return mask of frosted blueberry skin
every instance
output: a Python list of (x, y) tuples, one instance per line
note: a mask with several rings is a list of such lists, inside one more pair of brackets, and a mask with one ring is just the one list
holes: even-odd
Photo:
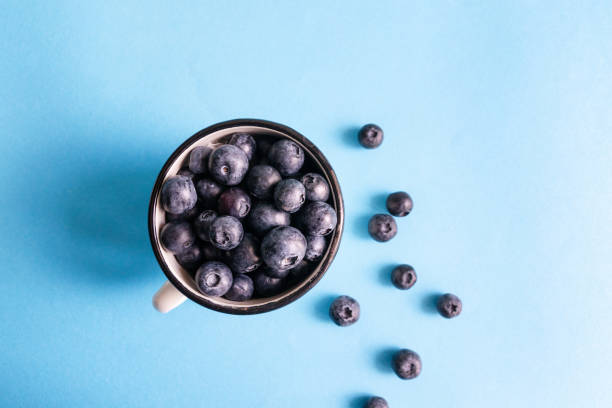
[(406, 264), (402, 264), (394, 268), (391, 274), (391, 280), (394, 286), (400, 289), (404, 290), (409, 289), (416, 283), (417, 279), (416, 273), (413, 267)]
[(177, 172), (177, 175), (184, 176), (190, 178), (193, 182), (195, 176), (193, 172), (192, 172), (187, 168), (183, 168)]
[(297, 174), (303, 165), (305, 156), (302, 148), (294, 142), (286, 139), (282, 139), (275, 142), (270, 148), (268, 152), (268, 159), (271, 165), (275, 167), (282, 176), (289, 176)]
[(190, 152), (188, 160), (188, 167), (191, 172), (195, 174), (203, 174), (206, 172), (208, 165), (208, 160), (209, 156), (213, 149), (207, 146), (197, 146)]
[(344, 327), (354, 324), (360, 318), (360, 307), (358, 302), (350, 296), (339, 296), (334, 300), (330, 306), (329, 313), (332, 320), (339, 326)]
[(406, 380), (416, 378), (420, 374), (422, 366), (420, 356), (412, 350), (402, 349), (397, 352), (393, 357), (392, 364), (392, 368), (399, 378)]
[(227, 262), (232, 271), (237, 274), (248, 273), (253, 272), (261, 266), (262, 260), (260, 253), (260, 241), (252, 234), (246, 233), (241, 243), (227, 254)]
[(202, 240), (206, 242), (210, 242), (210, 234), (209, 234), (211, 223), (219, 216), (216, 212), (212, 210), (204, 210), (197, 216), (193, 222), (194, 231), (198, 237)]
[(232, 285), (233, 279), (230, 268), (226, 265), (217, 261), (212, 261), (210, 262), (206, 262), (199, 267), (195, 275), (195, 280), (197, 288), (204, 294), (211, 296), (222, 296), (228, 292)]
[(196, 188), (197, 194), (201, 202), (202, 207), (205, 209), (214, 209), (217, 203), (218, 198), (223, 191), (223, 187), (216, 182), (208, 178), (204, 178), (196, 182)]
[(326, 238), (322, 236), (314, 236), (310, 235), (306, 237), (307, 241), (307, 247), (304, 259), (308, 261), (316, 261), (320, 259), (323, 255), (327, 246)]
[(197, 200), (197, 196), (195, 188), (191, 179), (184, 176), (174, 176), (167, 179), (162, 186), (160, 197), (162, 206), (166, 212), (174, 214), (180, 214), (193, 208), (196, 204)]
[(460, 299), (456, 296), (452, 294), (448, 293), (439, 297), (437, 304), (437, 308), (439, 312), (443, 317), (448, 318), (453, 318), (457, 316), (461, 313), (462, 309), (462, 303)]
[(274, 201), (277, 208), (290, 213), (294, 213), (299, 210), (306, 200), (306, 194), (304, 186), (300, 181), (293, 179), (286, 179), (279, 182), (276, 186), (274, 192)]
[(380, 127), (374, 124), (365, 124), (360, 130), (358, 134), (358, 138), (359, 142), (362, 146), (366, 148), (371, 149), (378, 147), (383, 141), (384, 133)]
[(228, 143), (237, 147), (241, 149), (246, 155), (249, 161), (251, 160), (256, 150), (257, 145), (255, 140), (250, 134), (246, 133), (234, 133), (230, 138)]
[(248, 170), (249, 162), (248, 158), (243, 150), (233, 145), (226, 144), (218, 147), (210, 154), (209, 161), (209, 165), (208, 169), (211, 177), (219, 183), (228, 186), (233, 186), (238, 184), (242, 181)]
[(209, 238), (212, 245), (221, 250), (230, 250), (235, 248), (239, 245), (243, 238), (244, 234), (243, 226), (237, 218), (230, 216), (218, 216), (211, 224), (209, 230)]
[(190, 209), (180, 214), (173, 214), (166, 211), (166, 222), (170, 222), (177, 221), (175, 222), (186, 221), (191, 221), (196, 218), (201, 211), (199, 204), (196, 201), (196, 205)]
[(310, 201), (327, 201), (329, 197), (330, 193), (330, 188), (327, 182), (324, 177), (319, 174), (315, 173), (307, 173), (301, 177), (300, 181), (304, 185), (306, 194), (306, 199)]
[(261, 271), (257, 271), (253, 279), (254, 284), (255, 288), (255, 292), (258, 296), (263, 298), (273, 296), (280, 293), (283, 289), (284, 285), (283, 279), (274, 278), (267, 275)]
[(320, 201), (316, 201), (305, 204), (301, 212), (299, 213), (297, 223), (307, 235), (322, 236), (328, 235), (335, 230), (337, 223), (337, 215), (335, 210), (327, 203)]
[(196, 237), (190, 224), (186, 222), (168, 222), (162, 228), (160, 234), (160, 241), (163, 247), (174, 254), (180, 254), (192, 246), (195, 242)]
[(252, 298), (254, 291), (254, 284), (252, 279), (247, 275), (243, 274), (239, 274), (234, 276), (232, 285), (228, 292), (225, 293), (224, 297), (229, 300), (236, 301), (240, 302), (248, 300)]
[(240, 219), (246, 217), (251, 208), (251, 198), (245, 191), (237, 187), (233, 187), (226, 190), (219, 196), (218, 203), (218, 210), (221, 215), (229, 215)]
[(376, 396), (372, 396), (374, 397), (369, 398), (366, 403), (365, 408), (388, 408), (388, 404), (386, 400), (384, 398)]
[(399, 217), (403, 217), (407, 215), (412, 211), (413, 207), (413, 203), (412, 199), (408, 193), (399, 191), (391, 194), (387, 197), (386, 206), (390, 214)]
[(246, 184), (250, 193), (257, 198), (262, 199), (270, 199), (272, 198), (275, 186), (283, 179), (280, 174), (274, 167), (267, 165), (257, 165), (250, 170), (246, 178)]
[(384, 242), (388, 241), (394, 237), (397, 233), (397, 225), (393, 217), (387, 214), (375, 214), (370, 220), (368, 224), (368, 231), (372, 238), (379, 242)]
[(176, 258), (180, 265), (189, 271), (192, 271), (198, 268), (204, 261), (204, 255), (199, 245), (195, 244), (185, 250), (181, 253), (175, 255)]
[(272, 229), (279, 226), (288, 226), (291, 220), (290, 215), (286, 212), (278, 209), (270, 203), (260, 202), (254, 206), (249, 215), (248, 220), (248, 224), (254, 233), (259, 235), (263, 235)]
[(306, 237), (297, 229), (290, 226), (277, 227), (267, 233), (262, 241), (261, 248), (261, 256), (266, 265), (273, 270), (281, 272), (289, 270), (301, 262), (304, 258), (307, 246)]

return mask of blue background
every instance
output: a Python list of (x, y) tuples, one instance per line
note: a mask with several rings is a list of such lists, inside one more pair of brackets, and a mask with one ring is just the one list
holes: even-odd
[[(612, 279), (610, 260), (612, 241), (612, 5), (607, 1), (504, 2), (271, 2), (7, 2), (0, 13), (0, 135), (2, 139), (0, 183), (2, 282), (0, 286), (0, 405), (14, 407), (200, 406), (205, 407), (359, 407), (365, 395), (382, 394), (393, 407), (611, 406)], [(196, 131), (217, 121), (249, 116), (277, 121), (301, 131), (322, 149), (337, 171), (345, 197), (347, 222), (339, 254), (325, 278), (302, 299), (280, 310), (257, 316), (230, 316), (210, 311), (190, 302), (165, 316), (152, 310), (151, 295), (165, 281), (148, 243), (146, 217), (149, 194), (160, 167), (175, 147)], [(368, 216), (384, 210), (384, 195), (395, 190), (408, 190), (416, 201), (412, 215), (398, 220), (400, 234), (390, 243), (378, 244), (365, 234)], [(349, 293), (362, 303), (362, 320), (350, 328), (336, 328), (325, 315), (331, 297)], [(389, 370), (389, 353), (399, 346), (419, 351), (424, 365), (420, 378), (404, 383)], [(464, 300), (464, 313), (455, 320), (445, 320), (432, 311), (431, 297), (450, 290)], [(372, 152), (357, 146), (354, 129), (369, 121), (380, 124), (386, 132), (385, 144)], [(407, 292), (394, 289), (387, 280), (390, 266), (399, 262), (413, 264), (419, 276), (416, 286)]]

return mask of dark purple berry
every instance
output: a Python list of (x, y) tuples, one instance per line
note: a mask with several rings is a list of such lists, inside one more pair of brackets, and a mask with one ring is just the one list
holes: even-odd
[(395, 373), (402, 379), (412, 379), (416, 377), (420, 374), (422, 366), (420, 358), (418, 354), (410, 350), (406, 349), (402, 349), (397, 352), (393, 357), (392, 366)]
[(243, 179), (248, 169), (249, 163), (248, 157), (243, 150), (233, 145), (225, 145), (218, 146), (210, 155), (209, 160), (209, 173), (214, 180), (226, 186), (233, 186), (239, 184)]
[(299, 223), (307, 235), (324, 236), (333, 232), (337, 224), (337, 218), (336, 211), (327, 203), (320, 201), (306, 203), (299, 215)]
[(307, 246), (306, 253), (304, 259), (308, 261), (316, 261), (320, 259), (325, 251), (327, 244), (325, 237), (321, 236), (312, 236), (310, 235), (306, 237), (307, 241)]
[(246, 155), (249, 160), (252, 159), (256, 149), (256, 143), (254, 139), (250, 134), (246, 133), (234, 133), (230, 138), (228, 143), (237, 147), (241, 149)]
[(208, 166), (208, 162), (209, 156), (213, 149), (207, 146), (199, 146), (190, 151), (188, 163), (189, 170), (195, 174), (202, 174), (206, 172)]
[(167, 179), (163, 184), (160, 195), (161, 203), (165, 211), (174, 214), (180, 214), (191, 209), (196, 205), (197, 199), (197, 195), (192, 180), (184, 176), (174, 176)]
[(403, 264), (399, 265), (393, 269), (391, 276), (392, 283), (399, 289), (408, 289), (412, 287), (416, 283), (417, 277), (414, 268), (409, 265)]
[(330, 318), (339, 326), (348, 326), (353, 324), (360, 318), (360, 307), (358, 302), (350, 296), (338, 296), (332, 303), (329, 310)]
[(370, 220), (368, 225), (368, 229), (369, 233), (376, 241), (383, 242), (389, 241), (391, 239), (397, 234), (397, 226), (395, 221), (391, 215), (385, 214), (375, 214)]
[(260, 242), (253, 234), (246, 233), (240, 244), (235, 248), (229, 252), (227, 259), (228, 265), (234, 273), (249, 273), (255, 271), (263, 263), (260, 254)]
[(216, 212), (212, 210), (205, 210), (199, 214), (194, 221), (193, 225), (196, 235), (202, 240), (208, 242), (210, 241), (210, 236), (209, 234), (210, 226), (217, 217), (218, 216)]
[(187, 168), (183, 168), (177, 172), (177, 175), (183, 176), (187, 177), (193, 181), (194, 181), (194, 173), (192, 172)]
[(264, 298), (273, 296), (281, 292), (283, 288), (284, 284), (283, 279), (274, 278), (267, 275), (262, 271), (258, 271), (253, 278), (255, 289), (256, 294), (260, 297)]
[(251, 278), (247, 275), (239, 274), (234, 276), (232, 285), (228, 292), (224, 296), (226, 299), (239, 302), (248, 300), (252, 298), (254, 290), (254, 284)]
[(301, 177), (301, 181), (305, 188), (306, 194), (306, 199), (310, 201), (327, 201), (330, 193), (330, 189), (328, 184), (324, 177), (319, 174), (315, 173), (307, 173)]
[(223, 189), (219, 184), (212, 180), (205, 178), (200, 180), (196, 184), (196, 190), (202, 204), (203, 208), (208, 209), (214, 209), (217, 203), (218, 197), (222, 193)]
[(290, 223), (290, 216), (287, 212), (279, 210), (272, 204), (264, 202), (260, 202), (254, 206), (248, 217), (248, 221), (249, 225), (255, 233), (261, 236), (277, 226), (288, 226)]
[(437, 308), (439, 312), (443, 317), (448, 318), (453, 318), (457, 316), (461, 313), (462, 309), (462, 303), (460, 299), (456, 296), (452, 294), (448, 293), (439, 297), (437, 304)]
[(243, 226), (237, 218), (230, 216), (219, 216), (210, 224), (209, 233), (210, 242), (216, 247), (222, 250), (230, 250), (236, 248), (242, 240), (244, 233)]
[(246, 178), (247, 189), (250, 191), (252, 195), (260, 199), (272, 199), (274, 188), (282, 179), (280, 174), (274, 167), (267, 165), (257, 165), (250, 170)]
[(396, 192), (389, 195), (386, 201), (386, 205), (389, 213), (395, 216), (402, 217), (407, 215), (411, 212), (413, 207), (413, 203), (412, 199), (408, 193), (402, 192)]
[(183, 252), (192, 246), (195, 242), (196, 237), (189, 223), (185, 222), (171, 222), (165, 224), (162, 228), (160, 234), (160, 241), (164, 248), (173, 253), (178, 254)]
[(211, 296), (222, 296), (228, 292), (232, 285), (233, 279), (231, 272), (228, 266), (220, 262), (214, 261), (206, 262), (199, 267), (196, 273), (195, 278), (196, 285), (202, 293)]
[(362, 127), (359, 132), (358, 136), (359, 142), (362, 146), (366, 148), (371, 149), (378, 147), (383, 141), (383, 137), (384, 135), (382, 129), (378, 126), (374, 124), (367, 124)]
[(236, 187), (233, 187), (226, 190), (219, 196), (218, 203), (218, 210), (220, 214), (233, 216), (240, 219), (245, 217), (249, 212), (251, 208), (251, 200), (248, 194), (240, 188)]
[(305, 189), (303, 185), (300, 181), (293, 179), (286, 179), (279, 182), (276, 186), (274, 192), (274, 201), (277, 208), (284, 211), (291, 213), (298, 211), (305, 201)]
[(194, 244), (181, 253), (174, 255), (181, 266), (190, 271), (197, 269), (204, 261), (204, 255), (198, 244)]
[(290, 176), (298, 173), (304, 162), (304, 151), (298, 144), (290, 140), (282, 139), (273, 144), (268, 151), (268, 157), (270, 164), (278, 170), (282, 176)]
[(365, 408), (388, 408), (388, 404), (386, 400), (381, 397), (376, 396), (369, 398), (366, 403)]
[(262, 242), (261, 247), (261, 255), (266, 265), (275, 271), (285, 271), (292, 268), (301, 262), (305, 255), (307, 244), (306, 239), (298, 229), (288, 226), (277, 227), (267, 233)]

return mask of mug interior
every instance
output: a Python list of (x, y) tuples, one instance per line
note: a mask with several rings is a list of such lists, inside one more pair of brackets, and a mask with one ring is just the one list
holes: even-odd
[[(153, 248), (162, 269), (174, 286), (189, 298), (204, 306), (223, 312), (242, 314), (259, 313), (278, 308), (298, 298), (310, 289), (322, 276), (329, 266), (337, 251), (343, 227), (343, 204), (338, 182), (332, 168), (319, 150), (307, 139), (293, 130), (277, 124), (252, 120), (226, 122), (227, 126), (220, 124), (199, 132), (178, 148), (165, 165), (156, 182), (151, 199), (149, 215), (149, 226)], [(160, 195), (161, 187), (165, 180), (173, 176), (186, 165), (190, 151), (197, 146), (218, 146), (225, 143), (232, 133), (245, 132), (252, 134), (257, 142), (259, 135), (293, 140), (303, 148), (312, 167), (325, 177), (330, 187), (330, 198), (329, 203), (337, 211), (338, 221), (336, 229), (328, 238), (329, 242), (326, 252), (310, 274), (300, 283), (275, 296), (239, 302), (231, 301), (221, 297), (208, 296), (199, 292), (190, 273), (178, 263), (174, 255), (160, 244), (159, 236), (161, 228), (166, 222), (165, 212), (161, 205)], [(239, 124), (245, 122), (255, 122), (258, 124)], [(212, 128), (217, 130), (207, 131)]]

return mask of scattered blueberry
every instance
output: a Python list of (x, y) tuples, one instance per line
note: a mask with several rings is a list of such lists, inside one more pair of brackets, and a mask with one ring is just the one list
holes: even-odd
[(216, 261), (209, 261), (211, 262), (206, 262), (199, 267), (195, 276), (195, 281), (198, 288), (202, 293), (211, 296), (222, 296), (228, 292), (232, 285), (233, 279), (231, 271), (229, 267), (223, 263)]
[(358, 136), (359, 142), (362, 146), (366, 148), (371, 149), (378, 147), (383, 141), (383, 137), (384, 135), (382, 129), (378, 126), (374, 124), (365, 124), (360, 130)]
[(413, 207), (413, 203), (412, 199), (408, 193), (404, 192), (396, 192), (389, 195), (386, 201), (386, 205), (389, 213), (395, 216), (402, 217), (406, 216), (411, 212)]
[(391, 276), (392, 283), (399, 289), (408, 289), (412, 287), (416, 283), (417, 277), (414, 268), (409, 265), (403, 264), (399, 265), (393, 269)]
[(302, 206), (305, 201), (305, 190), (304, 186), (300, 181), (293, 179), (286, 179), (279, 182), (276, 186), (274, 192), (274, 201), (277, 208), (290, 213), (294, 213)]
[(283, 226), (275, 228), (266, 234), (261, 245), (261, 254), (264, 262), (272, 269), (278, 271), (284, 271), (290, 269), (298, 264), (304, 258), (307, 245), (306, 239), (302, 233), (296, 228), (288, 226)]
[(201, 202), (203, 207), (207, 209), (212, 209), (216, 206), (217, 202), (219, 196), (223, 190), (221, 186), (214, 181), (206, 178), (199, 180), (196, 184), (196, 190)]
[(174, 176), (167, 179), (162, 186), (160, 197), (161, 197), (161, 203), (165, 211), (174, 214), (180, 214), (194, 207), (197, 201), (197, 195), (192, 180), (184, 176)]
[(307, 246), (306, 253), (304, 259), (308, 261), (315, 261), (320, 259), (325, 251), (327, 244), (326, 240), (324, 236), (314, 236), (310, 235), (306, 237), (307, 241)]
[(177, 175), (183, 176), (187, 177), (193, 181), (195, 174), (192, 172), (187, 168), (183, 168), (177, 172)]
[(204, 260), (204, 256), (203, 252), (197, 244), (195, 244), (175, 256), (180, 265), (186, 269), (191, 271), (196, 269), (202, 264)]
[(252, 280), (248, 275), (242, 274), (238, 274), (233, 278), (233, 282), (231, 287), (227, 293), (225, 293), (224, 297), (229, 300), (236, 301), (245, 301), (251, 299), (253, 295), (254, 289), (254, 284)]
[(418, 354), (413, 351), (406, 349), (402, 349), (397, 352), (393, 357), (392, 367), (396, 374), (402, 379), (412, 379), (416, 377), (420, 374), (422, 366), (420, 358)]
[(244, 151), (249, 161), (252, 159), (256, 149), (256, 143), (254, 139), (250, 134), (246, 133), (234, 133), (230, 138), (228, 143), (237, 147)]
[(260, 252), (260, 241), (253, 235), (249, 233), (246, 233), (241, 243), (228, 254), (228, 265), (234, 273), (250, 273), (257, 269), (262, 263)]
[(190, 151), (188, 163), (189, 170), (195, 174), (202, 174), (206, 172), (208, 166), (208, 162), (209, 156), (212, 151), (212, 148), (208, 146), (199, 146)]
[(385, 214), (375, 214), (370, 220), (368, 225), (368, 229), (369, 233), (376, 241), (383, 242), (389, 241), (391, 239), (396, 235), (397, 231), (397, 226), (395, 221), (391, 215)]
[(307, 173), (301, 177), (301, 181), (305, 188), (306, 194), (306, 199), (310, 201), (327, 201), (330, 193), (330, 189), (328, 184), (324, 177), (319, 174), (315, 173)]
[(194, 244), (196, 237), (189, 223), (185, 222), (168, 222), (162, 228), (160, 234), (160, 240), (163, 247), (174, 254), (178, 254), (183, 252)]
[(329, 310), (330, 318), (339, 326), (348, 326), (353, 324), (360, 318), (360, 307), (358, 302), (350, 296), (338, 296), (332, 303)]
[(333, 232), (337, 224), (337, 218), (336, 211), (327, 203), (320, 201), (314, 201), (306, 204), (299, 216), (299, 222), (307, 235), (325, 236)]
[(375, 396), (370, 398), (369, 398), (367, 402), (366, 403), (365, 408), (388, 408), (388, 404), (386, 400), (381, 397)]
[(246, 178), (247, 189), (250, 191), (252, 195), (260, 199), (271, 199), (276, 185), (282, 178), (279, 172), (274, 167), (267, 165), (257, 165), (250, 170)]
[(264, 202), (260, 202), (253, 207), (248, 219), (249, 225), (255, 233), (260, 235), (264, 234), (273, 228), (279, 226), (288, 226), (290, 223), (290, 215), (286, 212), (279, 210), (272, 204)]
[(193, 222), (193, 226), (196, 234), (201, 240), (208, 242), (210, 241), (210, 237), (209, 233), (211, 224), (218, 216), (216, 212), (212, 210), (205, 210), (199, 214)]
[(230, 250), (236, 248), (242, 240), (244, 233), (243, 226), (237, 218), (230, 216), (219, 216), (210, 224), (209, 233), (210, 242), (216, 247), (222, 250)]
[(268, 158), (271, 164), (284, 176), (290, 176), (298, 173), (304, 162), (304, 152), (302, 148), (293, 141), (285, 139), (282, 139), (275, 142), (270, 148), (268, 152)]
[(251, 209), (251, 200), (248, 194), (240, 188), (236, 187), (233, 187), (226, 190), (219, 196), (218, 203), (218, 210), (220, 214), (229, 215), (240, 219), (245, 217)]
[(283, 288), (283, 279), (273, 278), (260, 271), (256, 273), (253, 280), (256, 294), (260, 297), (268, 297), (273, 296), (281, 292)]
[(441, 296), (438, 300), (437, 304), (437, 308), (439, 312), (443, 317), (448, 318), (452, 318), (457, 316), (461, 313), (462, 309), (462, 303), (460, 299), (456, 296), (452, 294), (448, 293)]
[(209, 160), (209, 171), (211, 176), (218, 182), (224, 185), (231, 186), (239, 184), (243, 179), (247, 172), (249, 164), (248, 158), (243, 150), (233, 145), (226, 145), (218, 146), (210, 155)]

